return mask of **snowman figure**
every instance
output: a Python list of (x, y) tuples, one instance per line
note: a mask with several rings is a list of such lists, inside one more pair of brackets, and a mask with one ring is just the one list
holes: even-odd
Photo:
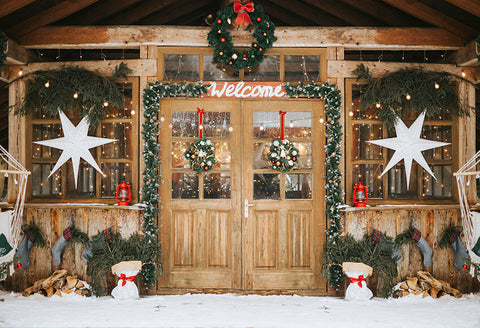
[(119, 299), (139, 299), (139, 294), (138, 289), (134, 281), (135, 277), (141, 269), (142, 265), (141, 261), (124, 261), (112, 266), (112, 273), (118, 276), (119, 279), (116, 287), (112, 290), (111, 294), (114, 298)]
[(346, 291), (345, 296), (345, 300), (368, 300), (373, 297), (372, 291), (367, 287), (366, 278), (373, 273), (373, 268), (369, 266), (362, 263), (352, 262), (344, 262), (342, 265), (342, 269), (349, 279), (350, 283)]

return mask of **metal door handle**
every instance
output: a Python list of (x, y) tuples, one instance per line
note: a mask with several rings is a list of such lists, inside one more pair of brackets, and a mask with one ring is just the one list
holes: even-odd
[(246, 220), (249, 216), (249, 207), (254, 206), (256, 205), (254, 203), (250, 204), (249, 203), (247, 199), (245, 199), (244, 206), (244, 217)]

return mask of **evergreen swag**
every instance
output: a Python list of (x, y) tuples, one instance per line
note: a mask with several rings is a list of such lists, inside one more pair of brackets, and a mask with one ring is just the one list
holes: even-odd
[(327, 142), (325, 150), (326, 185), (326, 215), (328, 226), (326, 233), (328, 240), (326, 247), (327, 251), (324, 255), (324, 260), (328, 265), (327, 273), (328, 281), (332, 287), (338, 287), (341, 283), (343, 275), (341, 264), (337, 258), (331, 256), (329, 248), (336, 245), (341, 242), (342, 228), (343, 228), (340, 215), (340, 207), (343, 203), (343, 196), (344, 192), (340, 186), (342, 174), (339, 169), (342, 153), (341, 151), (342, 127), (340, 123), (341, 103), (341, 92), (334, 86), (327, 83), (320, 85), (313, 83), (305, 84), (300, 82), (297, 86), (285, 82), (284, 87), (289, 98), (305, 95), (309, 98), (319, 98), (324, 99), (326, 119), (324, 123)]
[(90, 125), (90, 129), (94, 130), (104, 117), (109, 108), (103, 104), (107, 101), (109, 105), (121, 108), (124, 106), (124, 97), (122, 92), (116, 82), (120, 79), (125, 79), (127, 74), (131, 71), (123, 62), (115, 68), (113, 75), (108, 78), (102, 76), (95, 72), (76, 67), (64, 67), (54, 70), (37, 71), (24, 75), (16, 80), (25, 79), (29, 81), (27, 92), (22, 102), (14, 108), (15, 114), (24, 116), (36, 112), (47, 114), (57, 117), (59, 109), (65, 112), (73, 112), (78, 111), (82, 117), (86, 116)]
[(198, 173), (201, 173), (207, 171), (214, 166), (216, 162), (215, 155), (215, 148), (212, 144), (211, 140), (209, 140), (205, 138), (200, 138), (196, 141), (190, 144), (184, 154), (185, 158), (190, 161), (189, 162), (190, 167)]
[(128, 239), (124, 238), (119, 234), (112, 234), (112, 239), (106, 241), (103, 232), (99, 232), (98, 234), (92, 237), (91, 248), (92, 255), (88, 257), (87, 268), (87, 273), (91, 278), (91, 290), (94, 295), (99, 296), (104, 294), (105, 281), (106, 273), (110, 270), (112, 266), (120, 262), (137, 260), (142, 262), (142, 272), (143, 280), (146, 284), (144, 271), (155, 265), (151, 259), (156, 259), (158, 248), (158, 243), (155, 239), (145, 244), (145, 238), (143, 238), (137, 233), (132, 234)]
[(447, 226), (446, 226), (441, 235), (440, 240), (438, 244), (441, 248), (446, 248), (450, 247), (453, 242), (455, 242), (456, 237), (460, 235), (464, 227), (460, 226), (454, 226), (451, 224)]
[[(380, 296), (387, 298), (392, 294), (394, 285), (393, 281), (397, 274), (397, 268), (396, 259), (393, 255), (394, 241), (383, 233), (378, 244), (368, 234), (364, 234), (363, 239), (356, 241), (352, 235), (348, 234), (340, 242), (335, 242), (331, 239), (326, 244), (326, 250), (323, 255), (325, 272), (325, 267), (333, 263), (354, 262), (360, 262), (371, 266), (375, 272), (379, 275), (379, 284), (382, 286), (380, 290)], [(340, 270), (341, 274), (340, 279), (344, 276)]]
[[(26, 224), (22, 226), (22, 229), (25, 235), (31, 240), (33, 240), (33, 246), (40, 247), (44, 247), (45, 245), (45, 241), (42, 233), (39, 227), (32, 222), (31, 224)], [(88, 235), (87, 238), (88, 240)]]
[(6, 52), (7, 48), (8, 37), (2, 32), (0, 30), (0, 70), (4, 65), (5, 67), (5, 63), (7, 56)]
[[(143, 179), (144, 185), (141, 190), (142, 198), (145, 208), (142, 226), (144, 230), (145, 235), (143, 240), (146, 247), (157, 243), (158, 230), (155, 226), (155, 221), (159, 211), (159, 197), (158, 192), (160, 175), (158, 170), (160, 161), (159, 160), (158, 128), (159, 122), (158, 117), (160, 100), (164, 97), (172, 97), (181, 96), (198, 98), (206, 94), (209, 85), (205, 85), (201, 82), (197, 83), (161, 83), (157, 82), (148, 84), (150, 85), (143, 91), (144, 116), (145, 120), (142, 124), (143, 152), (145, 167), (143, 174)], [(159, 258), (158, 248), (154, 248), (146, 259), (148, 263), (143, 265), (142, 272), (143, 280), (146, 285), (153, 285), (157, 278), (159, 273), (160, 265), (158, 264)]]
[[(361, 64), (353, 72), (357, 77), (357, 81), (361, 79), (367, 81), (368, 83), (361, 96), (361, 109), (372, 108), (389, 129), (393, 128), (397, 118), (403, 119), (407, 112), (412, 113), (420, 113), (425, 111), (427, 118), (435, 118), (446, 113), (449, 113), (454, 116), (461, 117), (470, 115), (470, 111), (476, 109), (461, 102), (457, 91), (457, 81), (469, 81), (459, 76), (446, 72), (440, 72), (428, 71), (422, 68), (406, 68), (386, 75), (380, 78), (373, 79), (368, 68)], [(406, 99), (408, 94), (411, 99)]]
[(234, 47), (230, 33), (228, 29), (237, 16), (234, 10), (234, 3), (230, 2), (225, 7), (223, 11), (218, 11), (217, 16), (211, 27), (211, 29), (207, 37), (210, 46), (214, 46), (214, 60), (223, 64), (230, 68), (237, 70), (243, 69), (249, 67), (253, 67), (263, 62), (265, 52), (273, 46), (273, 44), (277, 39), (274, 35), (275, 25), (271, 22), (261, 6), (255, 5), (252, 12), (247, 12), (251, 20), (255, 30), (252, 35), (255, 39), (248, 50), (239, 50)]

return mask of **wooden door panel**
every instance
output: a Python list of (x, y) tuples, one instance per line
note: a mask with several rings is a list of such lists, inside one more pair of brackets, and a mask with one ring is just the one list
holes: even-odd
[(254, 265), (256, 269), (275, 268), (277, 261), (277, 221), (278, 221), (276, 212), (268, 211), (255, 211), (254, 236)]
[(312, 241), (311, 235), (312, 231), (311, 218), (312, 220), (312, 211), (303, 211), (299, 210), (297, 211), (289, 211), (288, 216), (288, 228), (289, 232), (288, 236), (289, 260), (289, 267), (293, 269), (311, 269)]
[(230, 227), (231, 223), (231, 212), (225, 211), (207, 211), (208, 224), (207, 239), (208, 239), (206, 243), (207, 247), (208, 261), (208, 268), (226, 268), (230, 267), (231, 241)]
[(173, 251), (173, 267), (193, 267), (196, 265), (195, 260), (195, 243), (196, 239), (195, 233), (196, 215), (196, 211), (172, 211), (172, 217), (173, 243), (172, 247)]

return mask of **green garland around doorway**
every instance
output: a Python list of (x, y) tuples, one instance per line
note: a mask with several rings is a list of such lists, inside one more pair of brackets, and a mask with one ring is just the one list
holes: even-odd
[(326, 190), (326, 215), (328, 226), (326, 233), (328, 239), (326, 245), (326, 252), (327, 256), (324, 260), (327, 265), (324, 272), (327, 276), (329, 284), (333, 287), (338, 287), (342, 281), (342, 270), (341, 263), (337, 263), (330, 250), (328, 249), (340, 242), (342, 234), (342, 225), (340, 213), (340, 206), (344, 203), (342, 198), (344, 193), (340, 185), (342, 175), (339, 169), (341, 156), (342, 127), (340, 123), (341, 107), (341, 92), (333, 85), (326, 84), (318, 85), (313, 82), (309, 84), (300, 83), (295, 86), (289, 83), (283, 84), (288, 98), (297, 98), (302, 95), (312, 98), (320, 98), (324, 100), (325, 106), (325, 113), (326, 119), (324, 123), (327, 142), (325, 149), (325, 156), (326, 182), (325, 186)]
[[(205, 85), (201, 82), (197, 83), (157, 83), (152, 83), (143, 91), (144, 119), (142, 126), (143, 152), (145, 167), (143, 174), (142, 201), (145, 205), (145, 209), (142, 226), (144, 230), (145, 237), (142, 240), (148, 244), (155, 242), (158, 235), (158, 230), (155, 225), (155, 221), (159, 213), (159, 178), (160, 180), (159, 166), (160, 162), (159, 157), (158, 128), (160, 121), (158, 116), (159, 112), (159, 105), (161, 98), (182, 96), (195, 98), (200, 97), (207, 93), (209, 85)], [(150, 260), (149, 265), (144, 265), (142, 270), (143, 280), (146, 285), (153, 285), (157, 278), (160, 271), (159, 255), (158, 250), (153, 249)]]

